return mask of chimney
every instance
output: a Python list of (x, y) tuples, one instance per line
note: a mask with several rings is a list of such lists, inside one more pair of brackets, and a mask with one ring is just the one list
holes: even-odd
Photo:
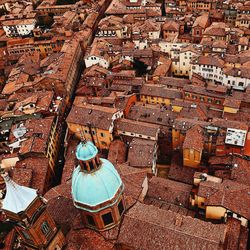
[(180, 227), (181, 227), (183, 218), (181, 217), (183, 216), (177, 215), (175, 221), (175, 226)]

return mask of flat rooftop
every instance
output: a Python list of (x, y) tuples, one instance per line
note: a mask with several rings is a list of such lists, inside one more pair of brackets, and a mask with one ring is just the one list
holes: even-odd
[(242, 130), (230, 128), (228, 128), (227, 131), (225, 141), (226, 144), (235, 145), (235, 146), (239, 146), (243, 147), (245, 144), (246, 136), (247, 132), (246, 130)]

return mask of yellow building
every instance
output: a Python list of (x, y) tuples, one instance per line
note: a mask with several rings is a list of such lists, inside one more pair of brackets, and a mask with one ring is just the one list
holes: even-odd
[(183, 143), (185, 138), (185, 134), (184, 131), (181, 130), (174, 127), (173, 126), (172, 133), (172, 142), (173, 150), (177, 150), (181, 148), (182, 148)]
[(42, 58), (44, 58), (53, 53), (55, 53), (60, 52), (63, 46), (65, 39), (66, 38), (62, 36), (60, 37), (52, 37), (51, 39), (47, 40), (35, 41), (34, 44), (34, 49), (39, 52)]
[(212, 9), (215, 9), (216, 3), (218, 1), (214, 0), (209, 1), (205, 0), (191, 0), (187, 1), (188, 10), (193, 11), (208, 11)]
[(223, 112), (236, 114), (236, 112), (237, 114), (240, 108), (241, 102), (241, 101), (231, 97), (227, 97), (224, 102), (223, 105), (224, 107)]
[(52, 117), (48, 117), (40, 119), (31, 119), (25, 121), (24, 126), (29, 132), (25, 134), (26, 139), (21, 144), (19, 152), (19, 156), (22, 158), (27, 158), (32, 156), (45, 157), (49, 159), (49, 164), (50, 170), (48, 174), (50, 176), (54, 175), (55, 169), (55, 164), (57, 159), (58, 153), (58, 144), (59, 140), (58, 129), (58, 118), (54, 116), (50, 116)]
[(186, 166), (190, 167), (195, 168), (199, 167), (201, 161), (202, 153), (204, 146), (203, 128), (199, 125), (195, 125), (186, 132), (186, 135), (183, 144), (183, 165)]
[(249, 205), (250, 199), (249, 194), (250, 187), (230, 180), (223, 180), (220, 178), (208, 175), (205, 173), (196, 172), (194, 176), (194, 185), (198, 187), (193, 191), (190, 196), (190, 202), (193, 207), (197, 207), (201, 209), (205, 210), (205, 215), (206, 219), (223, 221), (224, 222), (230, 217), (240, 220), (242, 225), (247, 227), (250, 216)]
[(170, 105), (172, 101), (178, 98), (180, 99), (182, 95), (181, 96), (181, 91), (177, 90), (173, 90), (168, 88), (167, 86), (158, 84), (144, 84), (142, 88), (141, 89), (140, 95), (140, 99), (143, 103), (150, 104), (160, 104), (168, 106)]
[(119, 119), (117, 118), (123, 117), (123, 112), (118, 110), (114, 108), (110, 108), (96, 105), (84, 104), (78, 104), (77, 106), (73, 106), (69, 115), (66, 119), (69, 131), (74, 134), (79, 138), (83, 137), (87, 140), (91, 141), (95, 144), (98, 149), (109, 149), (109, 146), (113, 138), (114, 120)]
[(177, 100), (173, 100), (172, 103), (172, 111), (178, 113), (182, 111), (184, 107), (185, 108), (189, 108), (193, 106), (194, 108), (193, 102), (184, 100), (182, 99), (175, 99)]
[(39, 52), (41, 58), (44, 58), (51, 54), (55, 53), (60, 52), (63, 46), (64, 42), (66, 38), (63, 36), (53, 36), (55, 37), (41, 39), (39, 40), (35, 38), (27, 38), (19, 39), (17, 38), (7, 42), (7, 49), (9, 54), (12, 55), (21, 55), (27, 53), (32, 53), (35, 51)]
[[(0, 167), (4, 169), (8, 170), (15, 167), (18, 165), (20, 165), (18, 161), (27, 162), (23, 164), (28, 167), (29, 163), (32, 168), (35, 166), (39, 166), (39, 162), (42, 161), (44, 169), (45, 181), (44, 186), (42, 187), (42, 179), (39, 187), (41, 187), (42, 189), (38, 191), (42, 192), (47, 189), (50, 185), (52, 180), (55, 175), (56, 169), (56, 162), (58, 158), (58, 147), (59, 143), (58, 124), (58, 119), (56, 115), (48, 117), (36, 119), (33, 116), (33, 119), (28, 119), (20, 123), (13, 125), (11, 131), (15, 137), (16, 131), (26, 131), (18, 140), (16, 139), (13, 141), (10, 136), (9, 143), (9, 148), (15, 153), (8, 154), (3, 156), (0, 163)], [(38, 165), (32, 164), (32, 160), (35, 160)], [(19, 147), (15, 146), (19, 143)], [(0, 182), (1, 185), (1, 179)]]

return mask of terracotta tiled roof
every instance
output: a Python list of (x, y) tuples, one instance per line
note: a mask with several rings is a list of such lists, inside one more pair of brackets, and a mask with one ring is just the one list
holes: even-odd
[(202, 15), (197, 17), (193, 25), (193, 28), (197, 26), (199, 26), (204, 29), (205, 28), (207, 27), (209, 20), (209, 15), (206, 13)]
[(193, 218), (195, 217), (195, 212), (191, 210), (188, 210), (188, 209), (181, 206), (169, 203), (160, 199), (150, 198), (147, 197), (144, 201), (144, 204), (149, 205), (154, 205), (152, 206), (157, 207), (164, 210), (169, 210), (173, 212), (177, 213), (183, 216), (189, 216)]
[(161, 64), (157, 66), (153, 74), (153, 77), (158, 77), (163, 76), (163, 77), (167, 75), (171, 67), (171, 61), (170, 59), (167, 63)]
[(58, 225), (59, 225), (62, 230), (64, 234), (67, 234), (69, 230), (73, 228), (74, 226), (74, 221), (80, 214), (80, 210), (76, 209), (73, 202), (71, 198), (67, 198), (58, 194), (58, 196), (53, 198), (49, 199), (47, 203), (47, 210), (52, 217), (56, 223)]
[(225, 67), (223, 70), (226, 75), (238, 77), (250, 79), (250, 65), (246, 67), (237, 68), (235, 67)]
[(32, 178), (33, 172), (32, 167), (28, 166), (29, 167), (22, 167), (24, 168), (16, 167), (14, 168), (12, 172), (12, 177), (13, 179), (17, 184), (29, 187), (31, 187), (32, 182)]
[(186, 184), (180, 182), (153, 176), (148, 182), (148, 191), (146, 196), (146, 200), (148, 198), (152, 198), (158, 200), (159, 200), (188, 208), (189, 204), (189, 198), (192, 187), (192, 185)]
[(74, 139), (70, 139), (67, 144), (67, 146), (65, 149), (66, 156), (65, 157), (65, 161), (62, 174), (61, 183), (67, 183), (71, 181), (72, 176), (74, 168), (78, 163), (77, 162), (76, 156), (75, 154), (77, 146), (79, 142), (79, 140)]
[(138, 134), (139, 134), (152, 137), (157, 137), (159, 132), (159, 126), (157, 125), (144, 122), (140, 122), (127, 119), (123, 118), (116, 120), (116, 126), (117, 130), (122, 131)]
[(241, 101), (236, 99), (232, 97), (227, 96), (229, 97), (225, 98), (225, 100), (223, 104), (224, 107), (228, 107), (232, 108), (239, 109), (241, 104)]
[(216, 176), (221, 177), (246, 185), (250, 186), (250, 162), (247, 160), (231, 155), (232, 156), (217, 157), (219, 156), (210, 157), (209, 163), (213, 166), (211, 167), (220, 168), (218, 169), (225, 168), (222, 170), (217, 170), (216, 172)]
[(84, 228), (85, 229), (75, 230), (71, 230), (67, 236), (66, 240), (67, 238), (68, 243), (66, 247), (66, 250), (94, 250), (92, 249), (99, 250), (110, 250), (114, 249), (114, 245), (110, 242), (105, 239), (101, 234), (92, 230)]
[(117, 140), (112, 141), (109, 148), (108, 159), (110, 161), (114, 164), (118, 163), (121, 164), (125, 162), (126, 161), (127, 147), (125, 143), (123, 141), (116, 139)]
[(206, 205), (211, 206), (220, 206), (224, 207), (229, 210), (242, 216), (249, 220), (250, 218), (250, 212), (249, 208), (250, 204), (250, 186), (245, 185), (240, 183), (229, 180), (225, 180), (221, 183), (216, 183), (209, 181), (204, 181), (200, 183), (199, 188), (198, 195), (202, 197), (206, 198)]
[(144, 84), (141, 89), (141, 90), (140, 94), (143, 95), (149, 96), (160, 97), (164, 98), (171, 99), (181, 98), (181, 92), (178, 90), (170, 89), (163, 85), (149, 84)]
[(165, 109), (164, 109), (159, 106), (155, 105), (144, 105), (140, 103), (136, 103), (135, 105), (131, 107), (128, 117), (129, 119), (134, 120), (151, 123), (153, 124), (157, 124), (168, 127), (172, 127), (174, 120), (177, 116), (177, 113), (171, 111), (173, 110)]
[(109, 130), (110, 127), (112, 123), (112, 119), (113, 115), (117, 112), (117, 109), (104, 107), (103, 106), (93, 105), (86, 104), (86, 105), (77, 106), (73, 106), (66, 120), (68, 123), (72, 123), (77, 124), (86, 125), (90, 124), (92, 127), (101, 128), (99, 129)]
[(192, 149), (196, 150), (200, 152), (203, 150), (204, 144), (203, 128), (201, 127), (202, 126), (196, 125), (194, 126), (188, 130), (187, 130), (183, 145), (183, 149)]
[(162, 28), (163, 31), (174, 31), (179, 32), (179, 23), (172, 20), (166, 20), (163, 25)]
[(198, 57), (197, 61), (195, 61), (196, 64), (201, 65), (210, 65), (215, 66), (221, 68), (223, 68), (224, 63), (225, 62), (217, 57), (209, 55), (210, 56), (202, 56)]
[(156, 142), (154, 141), (146, 140), (144, 139), (134, 138), (130, 144), (129, 146), (128, 157), (128, 162), (130, 166), (137, 167), (152, 167), (153, 163), (154, 158), (155, 160), (154, 152), (155, 154)]
[(126, 163), (122, 164), (116, 164), (115, 166), (120, 175), (122, 180), (124, 184), (124, 192), (126, 203), (126, 207), (127, 209), (133, 205), (139, 200), (137, 199), (141, 199), (141, 193), (143, 189), (143, 183), (148, 173), (151, 173), (151, 169), (145, 169), (135, 168), (130, 166)]
[(182, 158), (180, 155), (176, 154), (175, 153), (172, 159), (171, 166), (169, 171), (168, 178), (173, 180), (189, 184), (193, 184), (193, 178), (195, 171), (196, 170), (189, 167), (184, 167), (182, 163)]
[(204, 33), (202, 34), (205, 36), (221, 36), (225, 37), (227, 33), (226, 32), (226, 28), (228, 28), (228, 26), (223, 22), (213, 22), (212, 25), (205, 29)]
[(32, 174), (30, 177), (30, 181), (29, 185), (24, 185), (38, 190), (41, 195), (43, 195), (47, 190), (47, 183), (49, 182), (48, 177), (49, 167), (50, 169), (49, 163), (49, 159), (44, 157), (28, 157), (28, 158), (18, 161), (13, 171), (15, 176), (20, 179), (20, 177), (22, 178), (20, 174), (20, 172), (24, 172), (28, 171), (26, 170), (31, 168)]
[(223, 243), (225, 242), (226, 226), (222, 224), (218, 225), (210, 223), (184, 216), (179, 215), (179, 214), (139, 203), (131, 208), (127, 214), (125, 214), (118, 239), (118, 244), (122, 244), (129, 247), (137, 249), (175, 249), (179, 248), (186, 249), (223, 249)]
[(159, 84), (170, 86), (172, 86), (174, 88), (183, 88), (185, 85), (190, 84), (190, 80), (182, 78), (168, 77), (160, 77), (159, 82)]

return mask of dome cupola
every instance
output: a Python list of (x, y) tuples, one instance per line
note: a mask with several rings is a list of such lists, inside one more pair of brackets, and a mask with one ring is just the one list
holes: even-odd
[(87, 161), (93, 158), (98, 154), (98, 150), (97, 149), (93, 144), (93, 143), (89, 141), (87, 142), (81, 142), (77, 147), (76, 152), (76, 156), (79, 161)]
[(124, 186), (120, 177), (117, 171), (111, 162), (98, 156), (98, 150), (92, 142), (88, 141), (89, 142), (81, 142), (77, 147), (76, 152), (76, 156), (79, 162), (79, 164), (74, 170), (72, 177), (72, 195), (75, 207), (81, 210), (84, 224), (89, 227), (102, 231), (110, 228), (118, 224), (125, 208), (123, 197)]
[(98, 151), (94, 144), (92, 142), (88, 141), (89, 142), (83, 141), (77, 147), (76, 152), (76, 156), (79, 162), (81, 169), (81, 171), (88, 172), (92, 172), (97, 170), (100, 166), (100, 160), (98, 156)]

